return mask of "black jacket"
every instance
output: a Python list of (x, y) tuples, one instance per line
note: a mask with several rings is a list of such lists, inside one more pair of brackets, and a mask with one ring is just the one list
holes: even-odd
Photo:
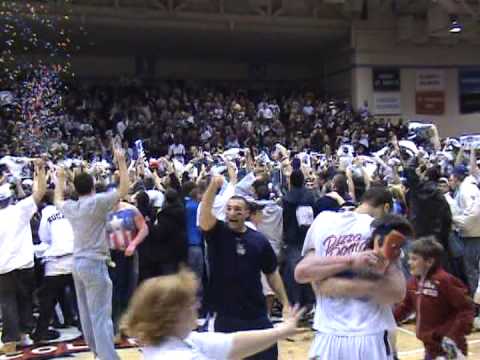
[(283, 214), (284, 236), (284, 242), (288, 245), (303, 246), (303, 244), (308, 227), (298, 225), (296, 214), (296, 209), (300, 206), (310, 206), (314, 209), (315, 200), (312, 192), (303, 187), (301, 188), (292, 188), (283, 198)]
[(416, 237), (429, 236), (433, 235), (439, 240), (446, 249), (448, 249), (448, 238), (450, 234), (452, 226), (452, 215), (449, 205), (444, 196), (438, 189), (436, 183), (432, 181), (420, 181), (413, 168), (407, 170), (407, 183), (409, 190), (406, 197), (409, 210), (408, 217), (414, 228)]
[(173, 264), (177, 266), (182, 262), (186, 263), (188, 254), (185, 213), (184, 207), (179, 204), (166, 206), (158, 215), (157, 222), (153, 227), (150, 235), (143, 244), (141, 261), (148, 263), (152, 263)]

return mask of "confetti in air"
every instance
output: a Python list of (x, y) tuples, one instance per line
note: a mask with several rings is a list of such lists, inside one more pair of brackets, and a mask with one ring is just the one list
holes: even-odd
[[(49, 146), (48, 141), (52, 132), (58, 131), (56, 125), (66, 117), (64, 98), (68, 92), (68, 83), (72, 81), (74, 77), (70, 60), (73, 53), (80, 49), (72, 42), (71, 7), (70, 0), (64, 0), (60, 11), (52, 11), (49, 6), (52, 2), (36, 0), (28, 1), (0, 1), (0, 88), (2, 112), (0, 116), (6, 116), (15, 122), (15, 137), (27, 147), (43, 151)], [(80, 32), (86, 35), (85, 29), (80, 28)]]

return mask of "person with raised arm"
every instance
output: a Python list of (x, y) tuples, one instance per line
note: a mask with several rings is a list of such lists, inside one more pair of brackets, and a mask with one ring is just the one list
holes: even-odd
[(73, 274), (83, 335), (87, 344), (95, 355), (104, 360), (120, 359), (115, 350), (113, 339), (112, 308), (112, 285), (107, 268), (107, 260), (109, 256), (109, 248), (106, 235), (107, 214), (112, 210), (119, 200), (127, 195), (129, 186), (127, 167), (123, 150), (117, 147), (114, 151), (114, 157), (118, 167), (120, 180), (118, 188), (112, 192), (96, 194), (95, 189), (94, 179), (90, 174), (83, 172), (75, 175), (74, 186), (78, 196), (78, 201), (70, 200), (64, 201), (65, 171), (61, 167), (57, 172), (57, 182), (55, 190), (55, 205), (71, 223), (74, 233), (74, 249)]
[[(211, 181), (202, 199), (199, 217), (200, 228), (205, 232), (209, 251), (211, 291), (212, 309), (218, 313), (215, 322), (215, 331), (224, 332), (229, 332), (273, 328), (267, 314), (267, 307), (261, 284), (261, 273), (265, 274), (268, 283), (283, 304), (284, 314), (288, 313), (290, 306), (278, 269), (277, 258), (267, 238), (262, 234), (247, 227), (245, 223), (249, 215), (249, 209), (246, 199), (240, 196), (233, 196), (226, 202), (225, 222), (219, 220), (213, 215), (212, 210), (215, 197), (224, 182), (224, 178), (216, 175)], [(275, 360), (278, 356), (278, 350), (276, 344), (272, 343), (270, 348), (256, 355), (250, 359)]]
[(32, 217), (37, 211), (46, 191), (46, 176), (44, 163), (40, 160), (34, 160), (34, 183), (32, 195), (13, 205), (14, 195), (8, 186), (0, 188), (0, 305), (3, 323), (2, 336), (1, 338), (3, 345), (0, 349), (0, 354), (8, 354), (13, 353), (17, 350), (17, 346), (28, 346), (33, 344), (30, 335), (34, 326), (32, 296), (34, 289), (34, 251), (30, 221)]

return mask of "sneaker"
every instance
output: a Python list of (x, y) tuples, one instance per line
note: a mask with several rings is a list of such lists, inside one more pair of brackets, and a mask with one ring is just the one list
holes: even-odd
[(17, 352), (17, 343), (15, 342), (6, 342), (8, 343), (4, 343), (2, 347), (0, 349), (0, 354), (3, 354), (8, 355), (13, 354)]
[(21, 341), (20, 339), (19, 345), (22, 347), (28, 347), (33, 345), (34, 343), (34, 342), (31, 338), (29, 334), (22, 334), (21, 337)]
[(36, 344), (37, 343), (44, 343), (59, 339), (57, 338), (60, 338), (60, 332), (57, 331), (52, 329), (50, 329), (44, 334), (36, 334), (38, 333), (33, 334), (33, 338)]
[(407, 319), (403, 322), (406, 323), (415, 323), (416, 321), (416, 313), (414, 313), (407, 317)]
[(454, 341), (447, 337), (444, 337), (441, 344), (442, 348), (445, 352), (447, 356), (447, 359), (457, 359), (458, 355), (459, 355), (460, 351)]
[(75, 327), (79, 328), (80, 327), (79, 322), (75, 319), (68, 319), (70, 320), (65, 320), (64, 325), (66, 328), (71, 327)]

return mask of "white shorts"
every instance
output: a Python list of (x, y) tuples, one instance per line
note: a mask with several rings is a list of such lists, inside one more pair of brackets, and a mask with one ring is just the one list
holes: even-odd
[(393, 360), (393, 350), (389, 342), (388, 337), (385, 336), (385, 332), (371, 335), (359, 336), (341, 336), (331, 335), (324, 333), (317, 332), (309, 352), (309, 360)]

